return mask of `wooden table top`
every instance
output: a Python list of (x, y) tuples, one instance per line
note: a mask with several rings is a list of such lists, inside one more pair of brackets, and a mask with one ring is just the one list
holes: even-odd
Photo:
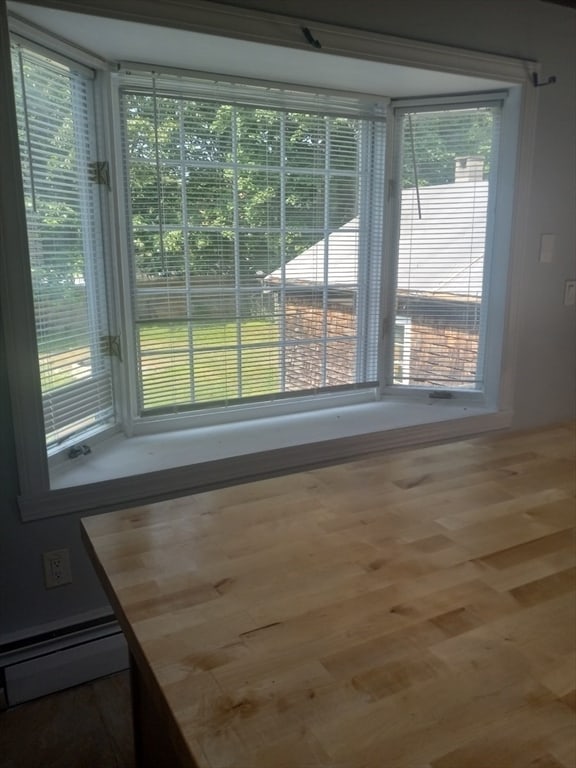
[(199, 768), (528, 768), (574, 768), (575, 760), (574, 513), (574, 426), (564, 425), (539, 431), (494, 436), (394, 453), (85, 519), (83, 523), (88, 548), (138, 663), (148, 669)]

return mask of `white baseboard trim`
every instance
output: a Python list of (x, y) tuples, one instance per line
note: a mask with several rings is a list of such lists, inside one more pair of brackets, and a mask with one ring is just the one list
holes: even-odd
[(48, 641), (23, 647), (0, 655), (0, 666), (3, 666), (7, 704), (11, 707), (39, 697), (127, 669), (129, 665), (128, 649), (122, 633), (116, 621), (106, 625), (86, 629)]

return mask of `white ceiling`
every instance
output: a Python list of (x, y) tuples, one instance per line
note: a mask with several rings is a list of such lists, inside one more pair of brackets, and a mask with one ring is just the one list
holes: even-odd
[(196, 70), (227, 75), (231, 75), (386, 96), (392, 98), (475, 92), (496, 89), (504, 84), (495, 81), (337, 56), (315, 51), (310, 52), (169, 28), (116, 20), (28, 5), (10, 1), (7, 6), (15, 14), (109, 61), (126, 61)]

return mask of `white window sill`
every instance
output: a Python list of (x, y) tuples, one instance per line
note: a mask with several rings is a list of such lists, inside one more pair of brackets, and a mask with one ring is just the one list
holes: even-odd
[(326, 463), (345, 461), (370, 452), (404, 447), (421, 443), (453, 439), (510, 426), (511, 414), (475, 404), (462, 404), (451, 401), (388, 400), (333, 408), (320, 411), (262, 418), (250, 421), (128, 438), (116, 435), (96, 445), (91, 454), (63, 463), (51, 470), (51, 491), (37, 496), (20, 498), (22, 518), (27, 520), (72, 512), (99, 511), (150, 502), (286, 472), (300, 470)]

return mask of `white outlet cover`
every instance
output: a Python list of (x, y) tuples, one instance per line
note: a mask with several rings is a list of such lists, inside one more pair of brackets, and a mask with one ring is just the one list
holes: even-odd
[(62, 549), (43, 553), (45, 587), (48, 589), (71, 583), (72, 580), (71, 575), (69, 549)]

